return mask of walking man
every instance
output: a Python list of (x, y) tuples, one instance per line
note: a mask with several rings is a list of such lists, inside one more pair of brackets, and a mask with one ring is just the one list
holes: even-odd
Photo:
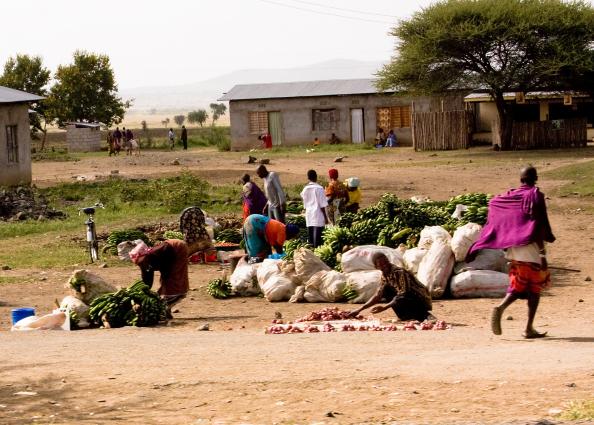
[(546, 257), (545, 241), (551, 243), (555, 241), (548, 218), (544, 195), (535, 185), (538, 178), (536, 168), (529, 166), (522, 169), (520, 179), (522, 185), (490, 200), (488, 219), (477, 242), (469, 250), (470, 259), (481, 249), (506, 249), (506, 256), (511, 262), (509, 273), (510, 284), (505, 299), (492, 311), (491, 322), (492, 332), (496, 335), (501, 335), (501, 317), (506, 308), (518, 299), (527, 299), (528, 309), (528, 319), (523, 336), (528, 339), (545, 337), (547, 332), (540, 333), (534, 329), (533, 323), (539, 303), (541, 290), (550, 284), (550, 274)]
[(308, 229), (308, 240), (314, 249), (322, 244), (322, 232), (325, 225), (329, 223), (327, 212), (328, 202), (323, 187), (317, 183), (317, 174), (315, 170), (309, 170), (307, 173), (308, 183), (303, 189), (301, 193), (305, 210), (306, 225)]
[(269, 172), (264, 165), (260, 165), (257, 169), (256, 172), (259, 177), (263, 179), (264, 183), (264, 192), (267, 199), (267, 203), (263, 210), (263, 214), (268, 214), (269, 217), (285, 224), (286, 202), (286, 196), (284, 191), (282, 188), (278, 175), (274, 172)]
[(187, 150), (187, 141), (188, 139), (187, 130), (183, 124), (182, 126), (181, 135), (181, 139), (183, 146), (183, 150)]

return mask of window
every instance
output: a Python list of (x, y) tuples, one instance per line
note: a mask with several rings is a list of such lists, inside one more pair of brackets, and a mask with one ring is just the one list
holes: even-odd
[(8, 163), (19, 163), (18, 152), (17, 127), (16, 125), (10, 125), (6, 127), (7, 152), (7, 157)]
[(258, 111), (256, 112), (249, 112), (249, 128), (250, 134), (260, 135), (261, 134), (268, 131), (268, 113), (263, 111)]
[(411, 127), (411, 115), (410, 106), (406, 105), (404, 106), (398, 106), (377, 108), (377, 126), (387, 131), (390, 129)]
[(339, 115), (337, 109), (314, 109), (312, 112), (312, 131), (323, 131), (336, 130), (339, 119)]

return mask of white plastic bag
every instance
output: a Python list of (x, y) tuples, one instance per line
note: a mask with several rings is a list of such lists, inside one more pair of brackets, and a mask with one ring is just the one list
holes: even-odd
[(451, 240), (451, 247), (455, 257), (456, 261), (464, 261), (469, 250), (472, 244), (479, 238), (482, 227), (481, 225), (474, 223), (468, 223), (456, 229)]
[(405, 251), (403, 257), (404, 263), (404, 267), (410, 272), (416, 275), (418, 271), (418, 268), (424, 256), (426, 255), (427, 251), (426, 249), (418, 248), (412, 248)]
[(453, 297), (458, 298), (485, 297), (483, 298), (499, 298), (504, 296), (507, 290), (509, 283), (509, 279), (508, 274), (489, 270), (470, 270), (453, 276), (450, 281), (450, 288)]
[(67, 296), (60, 302), (60, 310), (65, 311), (71, 311), (75, 313), (78, 320), (76, 324), (79, 328), (85, 328), (90, 326), (89, 319), (89, 306), (87, 305), (81, 300), (73, 296)]
[(462, 262), (455, 265), (454, 273), (457, 274), (470, 270), (490, 270), (504, 273), (508, 273), (508, 264), (503, 250), (489, 249), (483, 249), (485, 250), (480, 250), (473, 261), (468, 263)]
[(359, 271), (348, 273), (346, 274), (347, 278), (346, 286), (349, 287), (357, 293), (357, 297), (349, 301), (349, 303), (365, 303), (375, 294), (380, 285), (382, 277), (382, 272), (378, 270), (367, 270), (365, 271)]
[(427, 253), (422, 259), (418, 269), (417, 278), (420, 282), (426, 286), (433, 298), (440, 298), (444, 294), (455, 263), (454, 256), (450, 247), (449, 241), (445, 241), (438, 239), (433, 242)]
[(67, 318), (68, 317), (67, 313), (59, 310), (54, 310), (54, 312), (40, 317), (36, 316), (29, 316), (20, 320), (12, 326), (11, 331), (47, 330), (70, 330), (69, 326), (70, 322)]
[(346, 283), (346, 275), (331, 269), (330, 271), (320, 271), (312, 276), (305, 285), (305, 289), (304, 298), (309, 302), (338, 302), (342, 297), (342, 293)]
[(368, 270), (375, 270), (375, 267), (373, 263), (373, 258), (377, 253), (381, 253), (385, 254), (389, 261), (393, 264), (399, 267), (403, 267), (404, 265), (401, 253), (395, 249), (383, 246), (371, 245), (361, 245), (363, 246), (358, 246), (341, 255), (341, 266), (344, 273), (350, 273), (355, 271)]
[(292, 279), (280, 270), (279, 266), (281, 262), (280, 260), (265, 259), (261, 264), (256, 273), (258, 284), (266, 299), (271, 302), (289, 300), (294, 293), (297, 286)]
[(89, 306), (95, 298), (103, 294), (118, 291), (117, 287), (107, 282), (99, 276), (92, 273), (88, 270), (75, 270), (65, 285), (66, 288), (71, 290), (71, 294), (82, 301)]
[(440, 226), (425, 226), (421, 232), (418, 244), (418, 248), (429, 249), (434, 242), (440, 240), (450, 243), (451, 237), (449, 233), (445, 229)]
[(295, 273), (300, 283), (304, 284), (316, 273), (320, 271), (328, 271), (332, 269), (324, 263), (320, 258), (315, 255), (312, 251), (305, 248), (299, 248), (294, 254)]
[(232, 294), (239, 296), (250, 296), (257, 295), (261, 292), (257, 282), (257, 276), (256, 278), (257, 271), (261, 263), (248, 264), (245, 258), (241, 258), (238, 263), (234, 271), (230, 276), (229, 280), (232, 290)]
[(129, 255), (132, 250), (137, 246), (138, 242), (139, 241), (122, 241), (124, 242), (120, 242), (117, 246), (117, 254), (120, 260), (125, 261), (131, 262), (130, 256)]

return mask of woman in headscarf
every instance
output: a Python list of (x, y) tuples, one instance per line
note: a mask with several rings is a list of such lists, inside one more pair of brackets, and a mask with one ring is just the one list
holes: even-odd
[(129, 255), (132, 262), (140, 267), (143, 282), (152, 288), (154, 280), (154, 271), (160, 271), (160, 286), (157, 292), (166, 303), (170, 307), (178, 302), (185, 297), (189, 289), (188, 262), (188, 246), (184, 241), (175, 239), (168, 239), (154, 247), (150, 248), (143, 242), (138, 243), (136, 247), (131, 251)]
[(325, 190), (325, 192), (328, 202), (327, 212), (330, 223), (335, 224), (341, 214), (345, 212), (345, 208), (348, 201), (348, 194), (346, 186), (338, 180), (339, 176), (337, 169), (332, 168), (328, 172), (330, 181)]
[(273, 251), (278, 254), (283, 254), (283, 245), (286, 240), (296, 237), (299, 233), (299, 227), (290, 223), (286, 225), (281, 222), (260, 214), (251, 214), (245, 221), (243, 227), (243, 236), (246, 248), (250, 261), (255, 262), (261, 261), (268, 257)]
[(345, 208), (347, 212), (353, 213), (357, 213), (361, 202), (361, 196), (362, 198), (360, 187), (359, 189), (360, 182), (359, 178), (355, 177), (350, 177), (345, 181), (347, 189), (348, 197), (348, 201)]
[(245, 174), (242, 178), (243, 186), (242, 192), (243, 204), (243, 219), (246, 220), (249, 215), (254, 214), (261, 214), (263, 211), (267, 203), (266, 197), (260, 188), (255, 183), (250, 180), (249, 174)]

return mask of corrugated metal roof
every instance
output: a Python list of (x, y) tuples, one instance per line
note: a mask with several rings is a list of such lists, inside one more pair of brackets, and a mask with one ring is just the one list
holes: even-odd
[(248, 84), (236, 85), (232, 89), (219, 99), (219, 101), (242, 100), (280, 98), (306, 97), (329, 96), (335, 96), (359, 94), (372, 94), (379, 93), (378, 89), (374, 86), (375, 79), (344, 79), (342, 80), (331, 80), (276, 83), (254, 84)]
[[(588, 95), (583, 93), (570, 92), (550, 91), (533, 91), (525, 93), (525, 99), (562, 99), (566, 95), (571, 95), (574, 97), (588, 97)], [(489, 102), (493, 101), (491, 95), (487, 93), (472, 93), (464, 97), (464, 102)], [(516, 97), (516, 92), (504, 92), (504, 100), (514, 100)]]
[(28, 93), (23, 91), (17, 90), (2, 86), (0, 86), (0, 103), (17, 103), (32, 102), (44, 99), (43, 97)]

